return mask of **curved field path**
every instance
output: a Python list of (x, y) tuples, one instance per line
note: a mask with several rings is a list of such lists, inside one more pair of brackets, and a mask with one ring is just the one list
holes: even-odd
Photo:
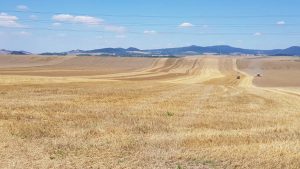
[[(207, 57), (200, 57), (168, 58), (123, 58), (101, 57), (51, 57), (43, 59), (37, 56), (27, 57), (26, 56), (9, 58), (9, 56), (0, 56), (3, 65), (0, 69), (0, 75), (4, 76), (6, 75), (21, 76), (33, 79), (43, 79), (51, 77), (50, 79), (58, 79), (65, 78), (67, 82), (76, 79), (75, 82), (89, 80), (95, 81), (112, 80), (137, 81), (153, 81), (169, 83), (195, 84), (200, 83), (214, 83), (222, 85), (237, 85), (245, 87), (252, 85), (252, 78), (244, 72), (239, 71), (236, 67), (235, 58)], [(234, 78), (238, 72), (242, 75), (242, 79), (238, 81)], [(17, 62), (20, 67), (15, 67)]]

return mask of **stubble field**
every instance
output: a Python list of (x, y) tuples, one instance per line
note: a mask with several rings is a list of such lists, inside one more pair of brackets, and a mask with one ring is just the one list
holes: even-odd
[[(273, 58), (218, 56), (201, 56), (178, 58), (139, 58), (83, 57), (0, 56), (0, 168), (175, 168), (271, 168), (300, 168), (300, 57), (279, 57)], [(263, 77), (255, 77), (258, 72)]]

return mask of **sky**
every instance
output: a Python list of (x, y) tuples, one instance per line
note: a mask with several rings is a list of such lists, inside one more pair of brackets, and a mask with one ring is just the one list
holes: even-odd
[(136, 47), (142, 49), (148, 49), (177, 47), (195, 45), (203, 46), (224, 45), (253, 49), (265, 49), (286, 48), (292, 46), (300, 46), (300, 0), (294, 0), (217, 0), (75, 0), (1, 0), (0, 5), (0, 49), (15, 50), (23, 50), (37, 53), (44, 52), (59, 52), (77, 49), (88, 50), (109, 47)]

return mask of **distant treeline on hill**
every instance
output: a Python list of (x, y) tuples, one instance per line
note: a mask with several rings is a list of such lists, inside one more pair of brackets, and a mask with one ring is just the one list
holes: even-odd
[[(86, 56), (111, 56), (132, 57), (177, 57), (191, 55), (201, 55), (205, 54), (218, 55), (254, 55), (277, 56), (300, 56), (300, 46), (295, 46), (285, 49), (262, 50), (238, 48), (224, 45), (218, 46), (211, 46), (205, 47), (197, 46), (193, 46), (174, 48), (153, 49), (147, 50), (139, 50), (141, 49), (131, 47), (126, 49), (124, 48), (106, 48), (91, 50), (74, 50), (66, 52), (49, 52), (39, 54), (41, 55), (50, 55), (63, 56), (67, 55)], [(0, 54), (9, 54), (22, 55), (31, 54), (30, 52), (22, 51), (16, 51), (0, 50)]]
[(47, 53), (43, 53), (39, 54), (42, 55), (55, 56), (65, 56), (69, 54), (65, 52), (61, 53), (55, 53), (45, 52)]

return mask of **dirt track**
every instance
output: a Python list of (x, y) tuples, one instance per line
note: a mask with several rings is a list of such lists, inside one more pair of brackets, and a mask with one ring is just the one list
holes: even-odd
[[(23, 64), (17, 65), (12, 61), (3, 62), (2, 69), (0, 66), (0, 75), (24, 75), (24, 77), (29, 76), (38, 78), (47, 77), (75, 77), (78, 79), (119, 80), (138, 81), (145, 81), (149, 80), (154, 81), (174, 83), (183, 83), (190, 84), (201, 83), (216, 79), (223, 79), (227, 77), (234, 78), (239, 70), (236, 69), (235, 58), (203, 57), (190, 57), (174, 59), (170, 59), (164, 58), (160, 59), (144, 58), (118, 58), (76, 57), (61, 58), (57, 57), (48, 58), (49, 63), (39, 61), (42, 59), (31, 59), (35, 57), (28, 58), (28, 61), (22, 57), (19, 62), (23, 62)], [(7, 59), (7, 56), (2, 58), (3, 60)], [(33, 60), (38, 60), (35, 62), (31, 61)], [(16, 57), (14, 60), (18, 60)], [(25, 64), (29, 62), (31, 64)], [(218, 80), (214, 82), (217, 83)]]
[[(193, 84), (209, 84), (226, 86), (247, 87), (252, 87), (256, 86), (266, 87), (270, 90), (277, 90), (299, 93), (295, 87), (300, 87), (300, 65), (299, 58), (286, 58), (282, 57), (272, 58), (243, 58), (207, 56), (203, 57), (189, 57), (173, 59), (161, 58), (125, 58), (103, 57), (44, 57), (32, 56), (28, 57), (24, 56), (0, 56), (1, 63), (0, 66), (0, 77), (2, 74), (2, 83), (6, 83), (8, 75), (20, 77), (15, 79), (17, 84), (19, 78), (22, 82), (33, 80), (40, 83), (56, 82), (112, 81), (146, 81), (172, 83)], [(263, 78), (257, 78), (255, 73), (263, 73)], [(241, 76), (240, 80), (235, 79), (237, 76)], [(10, 80), (11, 83), (15, 80)]]
[[(200, 56), (177, 58), (126, 58), (104, 57), (51, 57), (29, 56), (0, 56), (0, 84), (10, 85), (23, 84), (44, 84), (92, 82), (115, 82), (119, 81), (157, 83), (184, 84), (198, 84), (212, 87), (217, 86), (222, 87), (224, 91), (233, 90), (244, 90), (267, 91), (289, 95), (300, 95), (300, 80), (299, 76), (300, 72), (300, 65), (299, 58), (280, 57), (272, 58), (249, 57), (243, 58), (234, 57)], [(258, 72), (262, 73), (263, 77), (255, 77)], [(235, 78), (240, 75), (240, 79)]]
[[(233, 90), (233, 88), (246, 89), (251, 89), (266, 91), (291, 95), (300, 95), (300, 78), (296, 78), (300, 73), (300, 65), (299, 58), (286, 58), (282, 57), (270, 58), (240, 58), (234, 57), (200, 56), (177, 58), (126, 58), (104, 57), (46, 57), (32, 56), (28, 57), (24, 56), (0, 56), (1, 63), (0, 66), (0, 84), (5, 84), (9, 85), (16, 84), (38, 84), (92, 82), (126, 81), (139, 82), (183, 84), (196, 84), (210, 86), (219, 86), (226, 90)], [(260, 78), (256, 77), (256, 72), (262, 72), (263, 76)], [(235, 79), (238, 75), (242, 79)], [(281, 74), (287, 74), (282, 77)]]

